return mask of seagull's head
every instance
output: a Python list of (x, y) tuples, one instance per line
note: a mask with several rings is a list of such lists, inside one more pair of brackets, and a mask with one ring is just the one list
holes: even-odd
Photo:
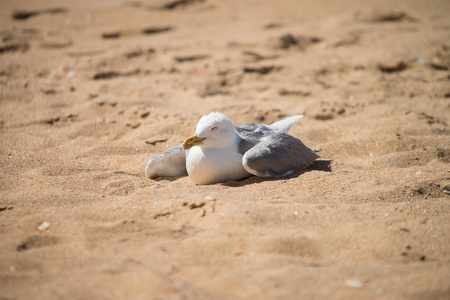
[(186, 139), (183, 144), (183, 149), (187, 150), (195, 146), (200, 146), (203, 148), (224, 148), (236, 142), (236, 132), (233, 125), (227, 116), (217, 112), (214, 112), (202, 117), (199, 121), (194, 135)]

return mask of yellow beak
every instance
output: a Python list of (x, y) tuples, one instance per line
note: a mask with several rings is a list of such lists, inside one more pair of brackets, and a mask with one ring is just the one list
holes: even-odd
[(184, 139), (183, 145), (183, 149), (186, 150), (187, 150), (195, 146), (202, 144), (203, 140), (207, 139), (205, 138), (198, 137), (194, 135), (190, 137), (185, 140)]

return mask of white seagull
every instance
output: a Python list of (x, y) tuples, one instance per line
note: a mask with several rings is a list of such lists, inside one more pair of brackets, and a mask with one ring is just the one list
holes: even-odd
[(307, 147), (298, 139), (288, 134), (288, 130), (296, 124), (303, 116), (296, 115), (274, 123), (270, 125), (251, 123), (234, 127), (228, 117), (221, 113), (214, 112), (200, 118), (194, 135), (188, 138), (180, 145), (150, 159), (147, 163), (145, 170), (146, 177), (153, 178), (164, 176), (181, 176), (188, 175), (194, 183), (199, 185), (219, 183), (244, 179), (252, 175), (263, 177), (283, 177), (299, 169), (303, 169), (309, 166), (320, 157), (315, 151)]

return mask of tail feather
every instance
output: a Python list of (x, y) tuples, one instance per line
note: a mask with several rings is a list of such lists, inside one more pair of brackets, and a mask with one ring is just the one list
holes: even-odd
[(271, 129), (278, 133), (287, 133), (293, 126), (297, 124), (299, 120), (304, 116), (302, 115), (294, 115), (296, 116), (289, 117), (285, 119), (275, 122), (269, 126)]

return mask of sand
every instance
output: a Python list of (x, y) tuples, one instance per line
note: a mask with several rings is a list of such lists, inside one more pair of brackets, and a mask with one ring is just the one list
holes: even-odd
[[(450, 22), (448, 1), (311, 1), (224, 1), (216, 0), (194, 1), (38, 1), (4, 0), (0, 6), (0, 300), (10, 299), (450, 299), (450, 197), (445, 193), (450, 182)], [(146, 180), (143, 168), (150, 157), (177, 145), (193, 133), (200, 116), (216, 110), (228, 115), (234, 124), (257, 122), (270, 123), (295, 114), (306, 115), (290, 132), (323, 157), (309, 169), (278, 179), (250, 178), (242, 181), (196, 187), (187, 177)]]

